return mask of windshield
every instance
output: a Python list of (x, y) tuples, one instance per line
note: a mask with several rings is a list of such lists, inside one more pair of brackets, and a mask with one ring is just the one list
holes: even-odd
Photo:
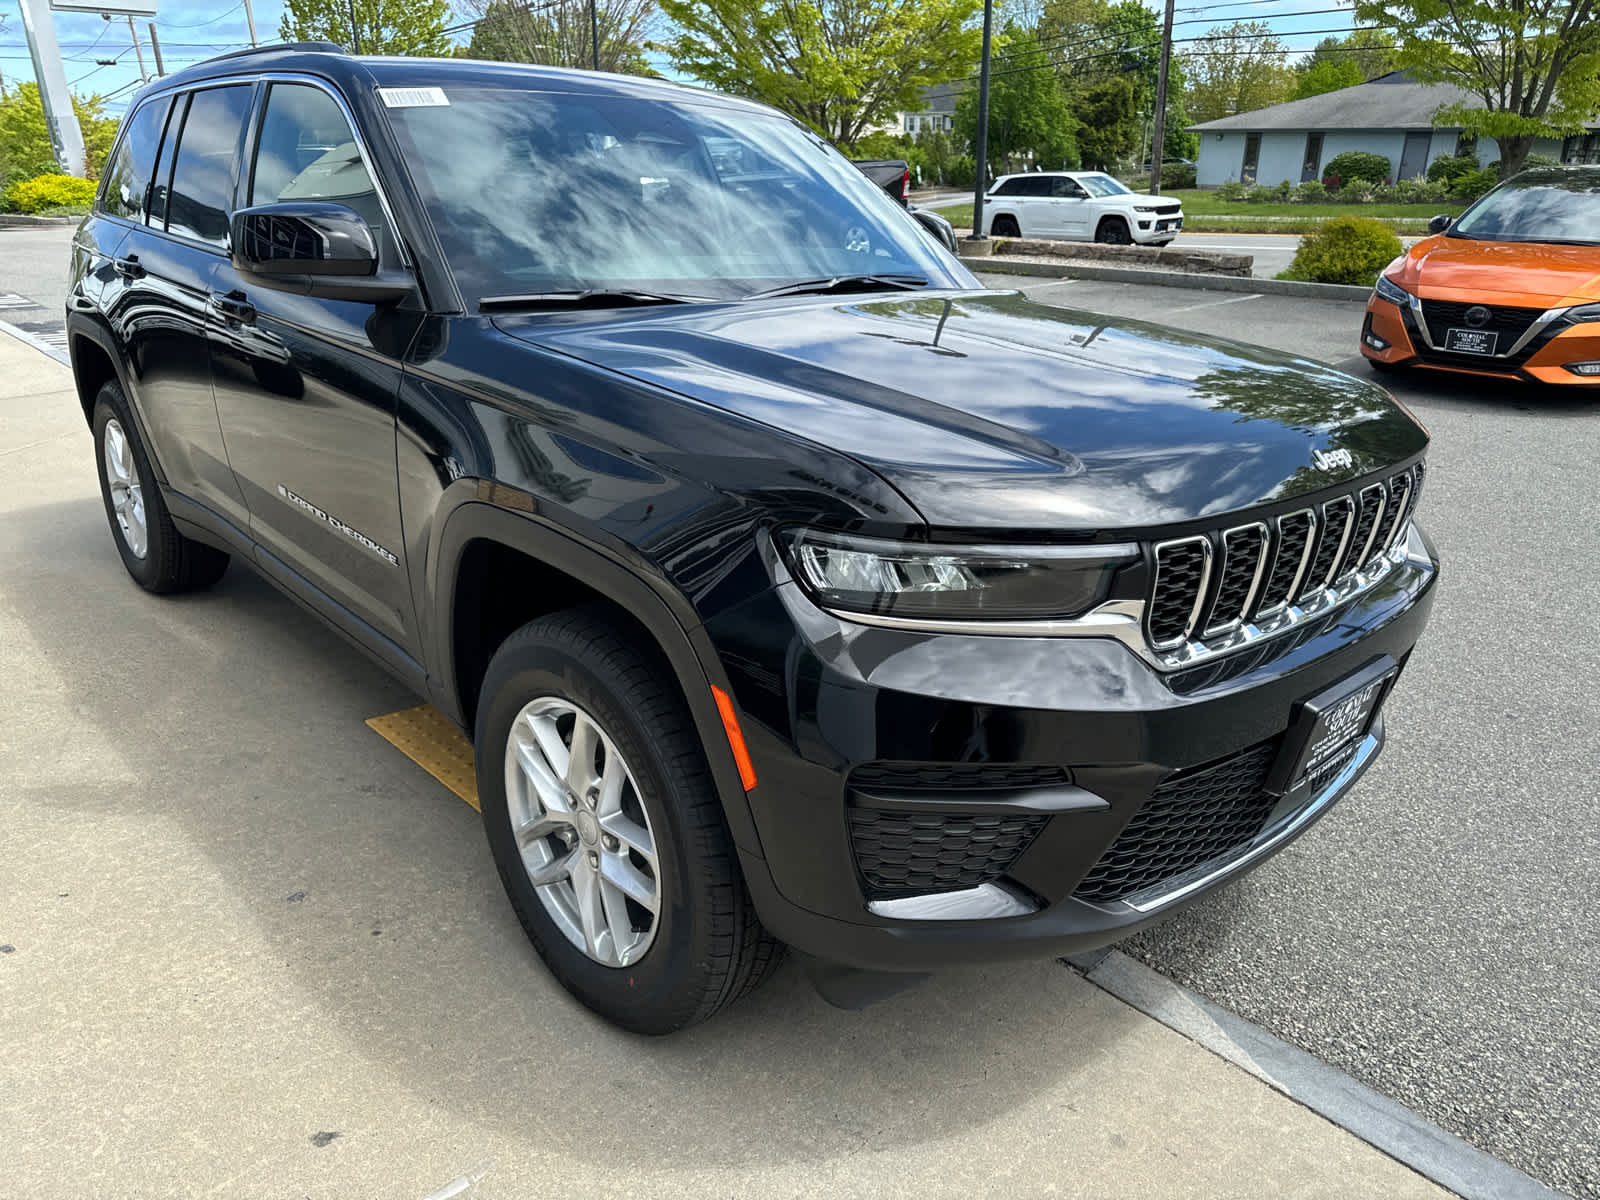
[(914, 220), (821, 138), (786, 118), (718, 104), (445, 85), (446, 102), (387, 110), (457, 281), (471, 306), (486, 298), (575, 291), (635, 290), (696, 298), (737, 299), (800, 281), (858, 275), (893, 276), (942, 287), (978, 285)]
[(1123, 194), (1131, 194), (1130, 189), (1111, 177), (1103, 174), (1086, 174), (1077, 177), (1079, 181), (1090, 194), (1095, 197), (1104, 197)]
[(1513, 180), (1490, 192), (1464, 214), (1448, 231), (1451, 236), (1494, 241), (1595, 244), (1600, 240), (1600, 185), (1592, 176), (1561, 179), (1548, 177), (1520, 182)]

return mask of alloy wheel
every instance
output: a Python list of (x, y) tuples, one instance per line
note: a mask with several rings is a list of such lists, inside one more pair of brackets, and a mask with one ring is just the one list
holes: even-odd
[(103, 435), (103, 455), (104, 469), (119, 530), (129, 551), (135, 558), (144, 559), (148, 551), (148, 527), (141, 482), (129, 440), (119, 421), (114, 418), (106, 422)]
[(612, 738), (594, 717), (566, 699), (547, 696), (529, 701), (514, 720), (506, 744), (504, 765), (508, 814), (525, 871), (546, 911), (563, 935), (594, 962), (613, 968), (636, 964), (650, 948), (658, 926), (662, 897), (656, 842), (635, 778)]

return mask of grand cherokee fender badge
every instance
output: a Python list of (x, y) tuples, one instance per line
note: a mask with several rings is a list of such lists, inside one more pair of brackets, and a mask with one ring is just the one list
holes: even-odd
[(356, 542), (392, 565), (399, 565), (396, 555), (370, 538), (339, 520), (279, 483), (276, 490), (282, 498)]

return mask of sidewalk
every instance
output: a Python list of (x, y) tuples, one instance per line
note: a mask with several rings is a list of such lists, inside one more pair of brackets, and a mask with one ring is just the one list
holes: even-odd
[(1055, 961), (954, 972), (861, 1014), (823, 1006), (794, 967), (715, 1022), (666, 1041), (619, 1034), (574, 1006), (539, 967), (503, 901), (473, 813), (362, 725), (406, 701), (394, 685), (237, 564), (214, 593), (177, 601), (148, 598), (125, 580), (100, 507), (90, 438), (66, 369), (0, 329), (0, 642), (7, 677), (0, 698), (0, 998), (8, 1044), (0, 1062), (0, 1145), (7, 1147), (6, 1195), (49, 1197), (171, 1195), (366, 1197), (727, 1196), (1443, 1197), (1449, 1193)]

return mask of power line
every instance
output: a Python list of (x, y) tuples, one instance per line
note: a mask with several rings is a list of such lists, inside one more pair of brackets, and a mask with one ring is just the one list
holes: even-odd
[(217, 16), (200, 22), (190, 23), (174, 23), (158, 20), (154, 23), (173, 29), (191, 29), (203, 27), (217, 23), (236, 12), (240, 11), (244, 6), (244, 1), (240, 0), (234, 7)]

